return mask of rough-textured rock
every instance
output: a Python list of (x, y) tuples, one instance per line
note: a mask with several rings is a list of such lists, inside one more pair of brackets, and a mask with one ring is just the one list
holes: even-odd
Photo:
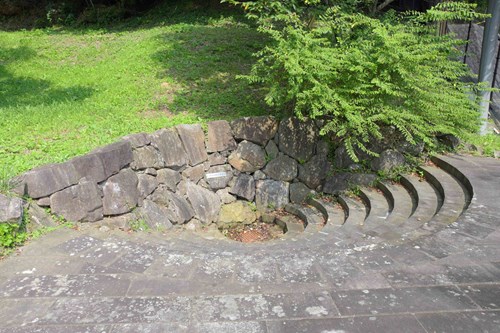
[(305, 201), (310, 194), (314, 193), (314, 191), (304, 184), (300, 182), (296, 182), (298, 183), (294, 183), (290, 184), (290, 189), (289, 187), (290, 195), (290, 201), (293, 203), (301, 203), (305, 202)]
[(124, 141), (128, 141), (131, 145), (132, 148), (139, 148), (148, 145), (151, 141), (149, 135), (146, 133), (135, 133), (137, 134), (133, 134), (122, 137), (123, 142)]
[(234, 184), (229, 191), (231, 193), (236, 195), (249, 201), (253, 201), (255, 196), (255, 182), (252, 176), (245, 174), (240, 174), (237, 178)]
[(208, 159), (207, 150), (206, 152), (205, 145), (204, 133), (199, 123), (194, 125), (181, 125), (175, 126), (178, 132), (185, 150), (187, 154), (190, 166), (194, 166), (203, 162)]
[[(132, 150), (130, 142), (126, 141), (120, 141), (97, 149), (91, 152), (98, 155), (102, 162), (104, 170), (105, 179), (119, 172), (123, 168), (128, 165), (132, 162), (133, 158)], [(83, 175), (80, 177), (87, 177), (87, 175)]]
[(138, 180), (138, 187), (140, 198), (143, 199), (147, 197), (149, 195), (157, 188), (159, 183), (158, 183), (157, 179), (153, 176), (145, 174), (139, 174), (138, 176), (137, 174)]
[(177, 188), (177, 184), (181, 181), (182, 178), (181, 174), (177, 171), (170, 169), (162, 169), (157, 171), (157, 181), (161, 184), (165, 184), (169, 190), (173, 191), (175, 192)]
[(192, 183), (187, 183), (187, 196), (189, 201), (194, 209), (196, 218), (205, 224), (213, 222), (217, 220), (221, 206), (221, 203), (219, 198), (215, 193), (200, 186), (196, 185)]
[(446, 146), (452, 149), (455, 149), (459, 147), (460, 143), (460, 139), (457, 137), (453, 135), (449, 134), (445, 134), (443, 135), (437, 136), (437, 138), (439, 141), (440, 142)]
[(355, 163), (350, 157), (347, 152), (346, 148), (343, 146), (339, 147), (335, 150), (334, 166), (339, 169), (344, 169)]
[(128, 229), (131, 222), (136, 221), (137, 221), (138, 216), (134, 213), (127, 213), (127, 214), (105, 217), (100, 224), (110, 227), (111, 229), (115, 229), (118, 228), (123, 230)]
[(42, 198), (38, 200), (36, 201), (38, 202), (36, 202), (38, 206), (43, 207), (50, 207), (50, 197), (44, 197), (46, 198)]
[(79, 176), (72, 163), (68, 162), (60, 164), (52, 164), (31, 170), (22, 175), (22, 182), (26, 184), (27, 193), (30, 197), (35, 199), (48, 196), (63, 189), (78, 183)]
[(148, 168), (144, 170), (145, 173), (149, 175), (156, 176), (157, 176), (158, 173), (156, 169), (152, 168)]
[(244, 201), (238, 201), (222, 206), (217, 223), (218, 227), (225, 227), (236, 224), (241, 223), (246, 224), (250, 224), (254, 222), (257, 218), (257, 214), (248, 202)]
[(209, 155), (208, 160), (210, 164), (210, 166), (221, 165), (227, 163), (227, 158), (222, 155), (219, 153), (214, 153)]
[(54, 227), (58, 225), (54, 220), (51, 215), (47, 213), (45, 209), (35, 204), (31, 203), (28, 208), (27, 214), (30, 222), (27, 226), (29, 233), (39, 229), (46, 227)]
[(181, 168), (186, 165), (188, 160), (186, 152), (178, 135), (176, 129), (163, 129), (156, 132), (150, 135), (151, 145), (155, 147), (159, 150), (162, 157), (165, 163), (166, 167), (175, 169), (177, 170)]
[(315, 155), (308, 162), (303, 165), (298, 165), (298, 179), (310, 188), (314, 189), (321, 185), (323, 181), (326, 177), (331, 168), (331, 165), (326, 156)]
[(253, 178), (256, 180), (261, 180), (266, 179), (266, 175), (263, 171), (259, 170), (258, 170), (256, 171), (255, 172)]
[(225, 204), (231, 203), (235, 201), (236, 201), (236, 197), (230, 194), (228, 189), (226, 188), (225, 188), (217, 191), (216, 193), (219, 197), (222, 203)]
[(208, 185), (210, 189), (215, 190), (221, 189), (226, 187), (233, 176), (232, 169), (230, 165), (217, 165), (210, 168), (206, 173), (204, 178)]
[(239, 140), (245, 140), (253, 142), (258, 144), (263, 145), (269, 140), (273, 138), (276, 133), (278, 128), (278, 124), (277, 120), (273, 117), (267, 116), (262, 116), (258, 117), (247, 117), (238, 119), (231, 122), (231, 126), (233, 133), (234, 137)]
[(253, 143), (246, 141), (242, 141), (238, 146), (236, 150), (231, 153), (228, 159), (229, 163), (236, 169), (242, 172), (253, 172), (257, 170), (262, 168), (266, 163), (265, 154), (263, 149), (259, 146)]
[(207, 144), (206, 144), (208, 152), (217, 152), (227, 150), (232, 150), (236, 148), (236, 143), (233, 137), (232, 133), (231, 128), (228, 122), (224, 120), (208, 122)]
[(415, 144), (412, 144), (406, 141), (402, 141), (397, 145), (396, 149), (400, 152), (405, 154), (409, 154), (413, 156), (419, 156), (423, 152), (425, 145), (423, 142), (419, 142)]
[(150, 168), (154, 168), (159, 169), (164, 166), (164, 162), (158, 150), (152, 146), (144, 146), (146, 147), (138, 148), (133, 150), (133, 160), (130, 167), (134, 170), (140, 170)]
[(269, 159), (274, 159), (278, 156), (279, 152), (278, 146), (276, 144), (273, 140), (270, 140), (266, 146), (265, 149), (267, 155)]
[(4, 222), (15, 223), (21, 223), (22, 219), (23, 211), (23, 202), (20, 198), (14, 197), (8, 197), (4, 195), (0, 194), (0, 223)]
[(323, 140), (321, 140), (317, 142), (316, 147), (316, 155), (322, 156), (323, 157), (327, 157), (330, 151), (330, 147), (329, 143)]
[(294, 159), (287, 156), (281, 153), (279, 156), (272, 160), (268, 162), (264, 170), (263, 170), (266, 175), (270, 178), (281, 181), (290, 181), (294, 179), (297, 175), (297, 163)]
[(323, 187), (323, 192), (327, 194), (337, 194), (350, 188), (356, 186), (371, 186), (377, 180), (377, 176), (373, 174), (353, 173), (339, 173), (327, 178)]
[(52, 212), (63, 217), (69, 221), (80, 222), (80, 221), (91, 222), (97, 221), (103, 219), (103, 203), (97, 186), (94, 182), (83, 180), (78, 184), (65, 189), (59, 192), (54, 193), (50, 198)]
[(145, 200), (142, 206), (137, 210), (136, 215), (146, 223), (150, 227), (154, 229), (169, 229), (173, 226), (171, 222), (168, 218), (164, 208), (161, 207), (152, 201), (150, 200)]
[(157, 190), (152, 194), (151, 199), (153, 201), (161, 207), (162, 206), (167, 209), (164, 210), (167, 215), (167, 217), (172, 223), (177, 224), (182, 224), (190, 220), (194, 215), (194, 211), (190, 204), (182, 197), (175, 193), (171, 192), (164, 186), (159, 186)]
[(205, 173), (204, 165), (203, 164), (199, 164), (199, 165), (193, 167), (189, 167), (182, 172), (182, 176), (186, 178), (195, 183), (196, 183), (201, 179), (202, 179)]
[(397, 167), (404, 165), (405, 159), (403, 155), (399, 152), (395, 150), (386, 150), (381, 153), (379, 157), (373, 159), (371, 163), (371, 168), (375, 171), (389, 171)]
[(114, 215), (123, 214), (131, 211), (133, 208), (137, 206), (139, 198), (139, 191), (137, 187), (138, 183), (138, 177), (131, 169), (124, 169), (119, 173), (109, 178), (105, 183), (103, 189), (104, 196), (103, 199), (103, 203), (104, 215)]
[(201, 222), (199, 220), (195, 219), (191, 219), (190, 221), (185, 224), (185, 229), (190, 231), (194, 231), (201, 230), (203, 226)]
[(256, 187), (256, 196), (255, 200), (258, 211), (264, 211), (277, 209), (282, 208), (289, 203), (289, 183), (280, 181), (268, 180), (264, 180), (262, 181), (258, 181)]
[(306, 162), (315, 154), (315, 147), (318, 137), (318, 131), (313, 121), (302, 121), (295, 117), (291, 117), (282, 120), (279, 126), (279, 147), (280, 151), (290, 156), (300, 162)]
[(98, 154), (94, 153), (89, 153), (89, 154), (77, 157), (72, 159), (68, 163), (72, 164), (76, 171), (78, 179), (85, 178), (90, 181), (95, 181), (93, 182), (99, 183), (107, 179), (109, 176), (105, 170), (103, 162)]

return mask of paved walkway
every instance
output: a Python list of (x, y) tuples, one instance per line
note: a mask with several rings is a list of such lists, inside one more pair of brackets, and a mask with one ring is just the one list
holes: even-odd
[(500, 161), (487, 158), (455, 157), (450, 159), (470, 180), (476, 193), (468, 210), (451, 226), (433, 234), (399, 245), (344, 246), (333, 243), (327, 238), (307, 236), (259, 245), (246, 245), (219, 239), (207, 239), (187, 232), (167, 235), (102, 231), (97, 226), (89, 224), (78, 230), (61, 230), (43, 237), (22, 248), (20, 253), (0, 262), (0, 332), (89, 332), (162, 332), (266, 333), (399, 332), (500, 332)]

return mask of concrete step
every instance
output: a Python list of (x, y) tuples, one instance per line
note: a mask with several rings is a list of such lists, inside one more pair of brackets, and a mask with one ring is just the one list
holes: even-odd
[(304, 221), (305, 226), (304, 233), (312, 233), (316, 232), (322, 228), (325, 224), (325, 220), (322, 213), (319, 210), (312, 206), (306, 205), (293, 204), (289, 204), (285, 206), (285, 211), (289, 213), (297, 216)]

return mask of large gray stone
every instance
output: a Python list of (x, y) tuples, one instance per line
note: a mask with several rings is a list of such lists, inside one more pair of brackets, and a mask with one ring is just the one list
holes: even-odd
[(154, 229), (170, 229), (173, 227), (172, 223), (168, 218), (168, 213), (164, 210), (166, 209), (161, 207), (152, 201), (150, 200), (145, 200), (142, 206), (136, 211), (136, 216), (141, 219), (150, 227)]
[(61, 191), (53, 194), (50, 198), (51, 211), (56, 214), (62, 216), (69, 221), (80, 222), (92, 222), (101, 220), (103, 217), (103, 204), (100, 192), (96, 184), (90, 181), (83, 180), (76, 185), (75, 185)]
[(203, 162), (207, 160), (208, 156), (207, 152), (205, 148), (205, 143), (204, 134), (203, 130), (199, 124), (195, 124), (193, 125), (181, 125), (175, 126), (178, 132), (185, 150), (187, 154), (190, 166), (194, 166)]
[(220, 210), (221, 206), (221, 202), (219, 198), (215, 193), (200, 186), (196, 185), (192, 183), (187, 183), (187, 195), (188, 199), (192, 206), (195, 212), (195, 217), (203, 223), (208, 224), (217, 220)]
[[(91, 152), (98, 155), (102, 162), (104, 170), (105, 179), (119, 172), (123, 168), (131, 163), (133, 159), (132, 148), (130, 142), (126, 141), (120, 141), (97, 149)], [(82, 175), (79, 177), (87, 177), (87, 175)]]
[(230, 165), (216, 165), (218, 166), (213, 166), (209, 168), (209, 169), (205, 174), (205, 180), (209, 186), (212, 190), (216, 190), (225, 188), (233, 177), (232, 169)]
[(222, 203), (225, 204), (231, 203), (235, 201), (236, 201), (236, 197), (232, 195), (229, 193), (229, 189), (225, 188), (217, 191), (216, 193), (219, 197)]
[(253, 208), (249, 204), (249, 202), (243, 201), (237, 201), (232, 203), (222, 206), (217, 223), (218, 227), (225, 227), (236, 224), (250, 224), (256, 221), (257, 215)]
[(131, 145), (132, 148), (139, 148), (148, 145), (151, 141), (149, 135), (146, 133), (135, 133), (137, 134), (133, 134), (122, 137), (123, 142), (124, 141), (128, 141)]
[(99, 183), (107, 179), (109, 176), (105, 170), (103, 162), (99, 154), (94, 153), (90, 153), (85, 155), (74, 158), (68, 162), (73, 165), (77, 173), (77, 179), (85, 178), (90, 181), (95, 181), (93, 182)]
[(149, 168), (154, 168), (159, 169), (164, 167), (164, 162), (158, 150), (152, 146), (143, 146), (145, 147), (138, 148), (133, 150), (133, 160), (130, 167), (134, 170), (141, 170)]
[(279, 155), (279, 156), (267, 163), (267, 164), (263, 172), (270, 178), (281, 181), (290, 181), (294, 179), (297, 175), (297, 163), (294, 159), (282, 154)]
[(316, 189), (320, 185), (321, 185), (331, 169), (331, 165), (326, 156), (315, 155), (306, 163), (298, 166), (298, 179), (312, 189)]
[(229, 163), (236, 169), (241, 172), (253, 172), (264, 167), (266, 162), (265, 153), (263, 149), (259, 146), (253, 143), (246, 141), (242, 141), (238, 146), (236, 150), (231, 153), (228, 159)]
[(347, 173), (343, 172), (341, 173), (337, 173), (332, 176), (327, 178), (323, 187), (323, 192), (327, 194), (337, 194), (341, 192), (349, 189), (355, 186), (372, 186), (375, 181), (377, 180), (377, 176), (373, 174), (355, 173)]
[(233, 133), (234, 137), (239, 140), (245, 140), (253, 142), (264, 146), (266, 142), (274, 137), (276, 133), (278, 128), (278, 124), (277, 120), (273, 117), (269, 116), (261, 116), (259, 117), (246, 117), (235, 120), (231, 122), (231, 126)]
[(249, 201), (253, 201), (255, 196), (255, 181), (253, 177), (249, 175), (245, 174), (240, 174), (237, 178), (234, 184), (230, 189), (230, 193), (234, 194)]
[(351, 158), (347, 152), (347, 149), (343, 146), (336, 148), (335, 153), (334, 161), (334, 166), (339, 169), (347, 169), (350, 165), (355, 164), (354, 160)]
[(277, 157), (279, 153), (279, 150), (276, 144), (273, 140), (270, 140), (267, 144), (265, 148), (266, 154), (269, 157), (267, 158), (273, 159)]
[(268, 180), (264, 180), (262, 181), (258, 181), (256, 187), (256, 200), (255, 200), (258, 211), (267, 211), (282, 208), (289, 203), (289, 183), (280, 181)]
[(181, 196), (168, 190), (166, 186), (160, 185), (156, 191), (151, 195), (151, 200), (160, 206), (166, 208), (164, 211), (167, 215), (168, 219), (175, 224), (182, 224), (190, 220), (194, 215), (194, 211), (190, 204)]
[(289, 187), (290, 195), (290, 201), (293, 203), (301, 203), (305, 202), (307, 198), (310, 194), (314, 193), (314, 191), (304, 184), (300, 182), (296, 182), (298, 183), (294, 183), (290, 184), (290, 189)]
[(0, 223), (4, 222), (15, 223), (21, 223), (23, 214), (23, 202), (20, 198), (14, 197), (8, 197), (4, 195), (0, 194)]
[(280, 151), (288, 155), (302, 163), (308, 161), (315, 153), (315, 148), (318, 137), (318, 131), (314, 122), (310, 120), (302, 121), (295, 117), (291, 117), (282, 120), (279, 126), (279, 147)]
[(32, 198), (36, 199), (48, 196), (63, 189), (76, 184), (80, 178), (74, 166), (71, 162), (65, 162), (67, 163), (47, 165), (27, 172), (21, 176), (22, 182), (26, 184), (27, 194)]
[(389, 149), (382, 152), (379, 157), (373, 159), (371, 163), (371, 168), (375, 171), (389, 171), (397, 167), (399, 167), (405, 164), (405, 158), (399, 151)]
[(203, 163), (193, 167), (189, 167), (182, 172), (182, 176), (187, 179), (188, 179), (193, 182), (196, 183), (201, 179), (204, 177), (205, 171)]
[(138, 180), (138, 187), (140, 198), (143, 199), (147, 197), (149, 195), (157, 188), (159, 184), (156, 178), (156, 177), (150, 175), (144, 174), (139, 174), (138, 176), (137, 174)]
[(182, 177), (180, 173), (180, 172), (170, 169), (162, 169), (157, 171), (157, 175), (156, 177), (159, 183), (161, 184), (165, 184), (169, 190), (173, 191), (174, 193), (177, 189), (177, 184), (181, 181)]
[(232, 133), (231, 128), (228, 122), (223, 120), (208, 122), (208, 127), (207, 144), (206, 144), (208, 152), (218, 152), (226, 150), (232, 150), (236, 148), (236, 143), (233, 137)]
[(212, 153), (214, 154), (210, 154), (208, 158), (208, 162), (210, 163), (210, 166), (212, 166), (226, 164), (228, 159), (219, 153)]
[(165, 163), (166, 167), (178, 170), (187, 164), (188, 158), (186, 152), (178, 135), (175, 129), (169, 128), (171, 129), (164, 129), (157, 131), (150, 135), (151, 145), (155, 147), (159, 150), (162, 157)]
[(138, 181), (137, 175), (131, 169), (124, 169), (119, 173), (109, 178), (105, 183), (103, 189), (104, 196), (103, 199), (103, 205), (104, 215), (117, 215), (129, 212), (137, 206), (139, 198)]
[(30, 203), (28, 207), (28, 211), (27, 212), (29, 220), (29, 224), (27, 226), (29, 232), (33, 232), (33, 231), (48, 227), (53, 227), (57, 226), (57, 224), (52, 216), (45, 209), (34, 203)]

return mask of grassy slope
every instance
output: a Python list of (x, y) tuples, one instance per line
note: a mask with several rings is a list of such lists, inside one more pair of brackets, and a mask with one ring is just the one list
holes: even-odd
[(258, 92), (243, 81), (236, 79), (236, 75), (247, 73), (251, 66), (251, 55), (262, 43), (262, 39), (237, 16), (205, 13), (196, 11), (180, 16), (172, 15), (157, 13), (155, 17), (141, 20), (147, 24), (129, 24), (114, 30), (99, 30), (85, 29), (75, 30), (53, 29), (29, 31), (0, 32), (0, 178), (6, 178), (45, 163), (63, 161), (73, 156), (85, 153), (98, 146), (112, 142), (129, 133), (147, 132), (181, 123), (201, 122), (212, 119), (229, 119), (244, 115), (254, 115), (266, 112)]

